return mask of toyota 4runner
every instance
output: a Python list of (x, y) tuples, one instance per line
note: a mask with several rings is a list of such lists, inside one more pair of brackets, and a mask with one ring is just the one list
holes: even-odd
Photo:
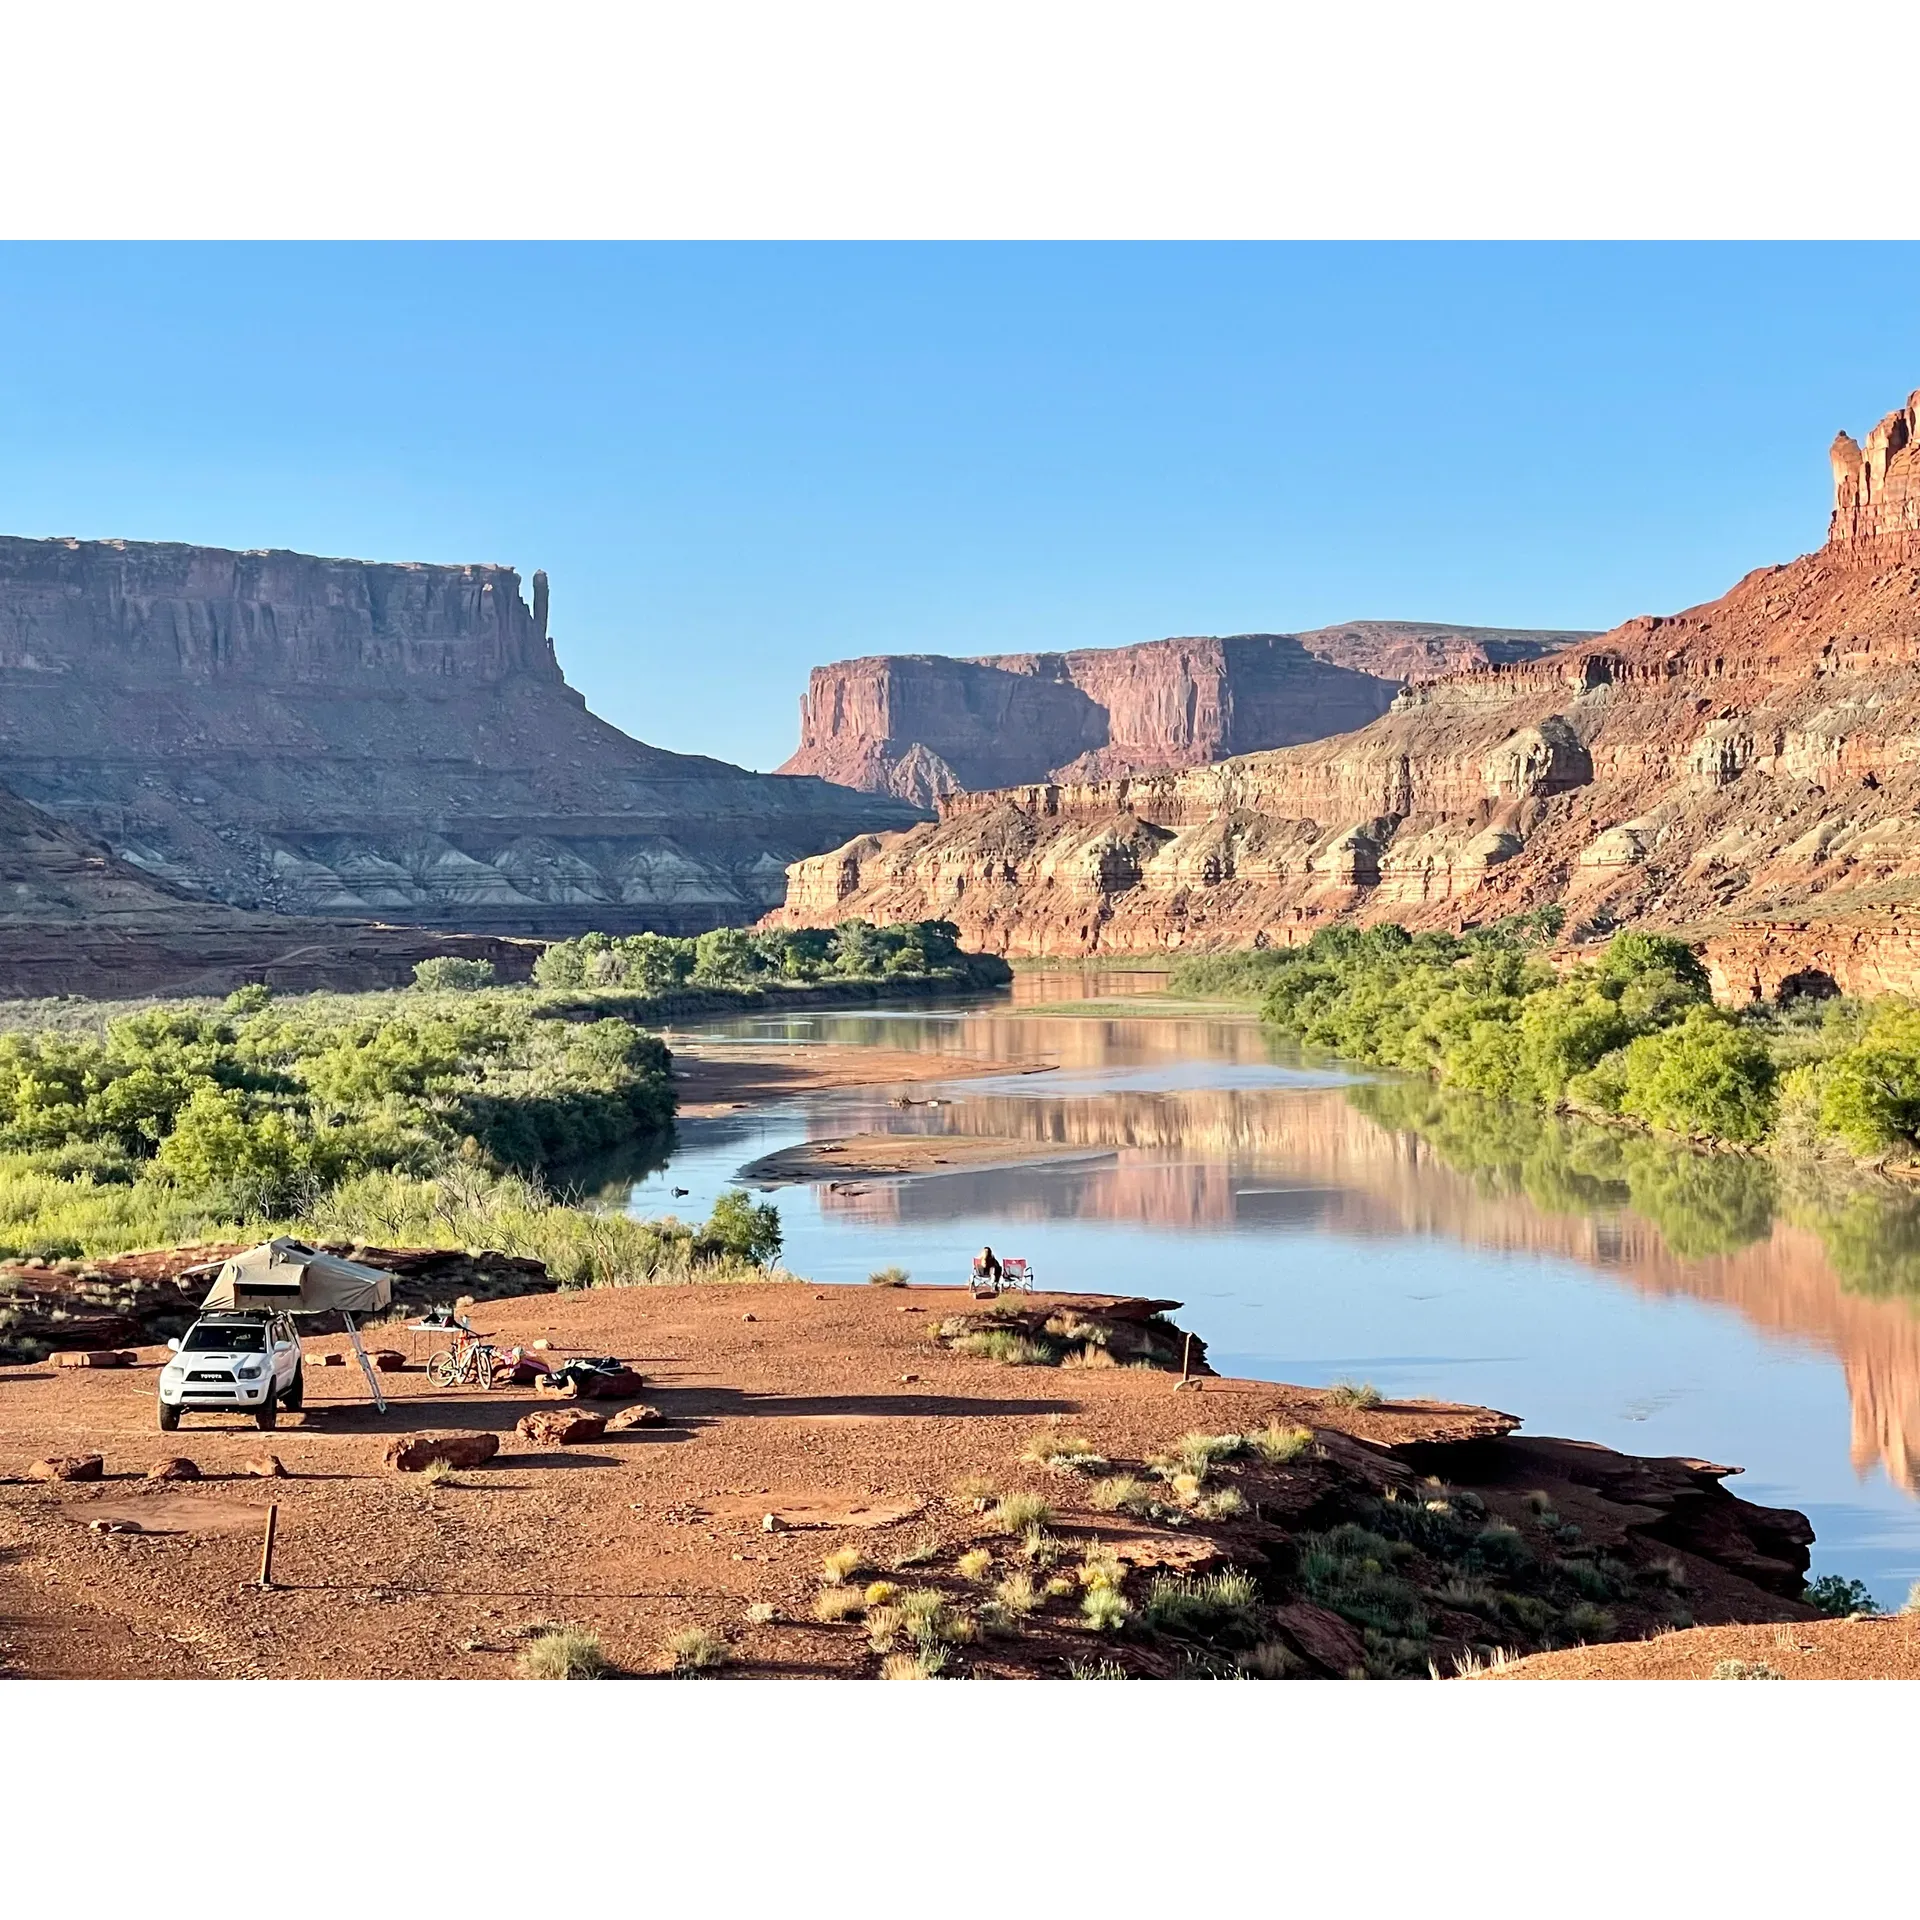
[(235, 1311), (203, 1314), (183, 1337), (168, 1341), (174, 1355), (161, 1372), (158, 1391), (158, 1423), (161, 1430), (176, 1431), (183, 1413), (192, 1410), (251, 1412), (259, 1429), (273, 1429), (279, 1408), (300, 1409), (304, 1384), (301, 1346), (291, 1318), (283, 1314)]

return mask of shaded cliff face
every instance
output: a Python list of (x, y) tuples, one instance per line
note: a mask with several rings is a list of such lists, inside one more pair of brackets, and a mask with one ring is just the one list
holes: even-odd
[(397, 565), (165, 544), (0, 538), (0, 779), (37, 806), (107, 842), (125, 861), (159, 879), (240, 907), (298, 914), (413, 921), (511, 934), (653, 927), (680, 932), (749, 919), (779, 897), (786, 863), (877, 825), (906, 826), (915, 812), (889, 800), (646, 747), (591, 715), (563, 677), (547, 629), (547, 580), (535, 575), (531, 605), (509, 567)]
[(1920, 399), (1876, 429), (1858, 462), (1839, 449), (1831, 540), (1820, 552), (1751, 574), (1721, 599), (1665, 619), (1642, 618), (1546, 659), (1467, 668), (1406, 689), (1381, 718), (1347, 735), (1159, 777), (1033, 785), (945, 800), (940, 822), (900, 836), (869, 837), (793, 868), (787, 913), (946, 914), (971, 941), (1002, 952), (1066, 954), (1291, 943), (1336, 917), (1455, 927), (1558, 901), (1576, 934), (1643, 920), (1715, 933), (1728, 990), (1771, 990), (1818, 951), (1833, 960), (1838, 985), (1886, 985), (1914, 969), (1900, 916), (1920, 906), (1920, 531), (1920, 448), (1912, 436)]
[(224, 993), (255, 980), (285, 991), (405, 985), (416, 961), (439, 953), (488, 960), (501, 980), (526, 979), (540, 948), (536, 942), (368, 924), (345, 924), (236, 910), (193, 894), (131, 866), (103, 845), (0, 788), (0, 998), (79, 994), (110, 998), (153, 993)]
[(929, 805), (945, 794), (1049, 780), (1088, 780), (1187, 767), (1350, 730), (1386, 711), (1403, 679), (1456, 666), (1535, 658), (1588, 635), (1457, 628), (1414, 623), (1358, 622), (1305, 634), (1178, 638), (1125, 647), (967, 659), (920, 655), (874, 656), (815, 669), (801, 707), (802, 744), (781, 771), (810, 774)]

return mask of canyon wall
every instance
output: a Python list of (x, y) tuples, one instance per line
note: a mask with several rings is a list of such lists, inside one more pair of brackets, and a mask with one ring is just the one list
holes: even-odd
[(1588, 635), (1358, 621), (1305, 634), (1175, 638), (1135, 646), (964, 659), (924, 655), (876, 656), (815, 668), (801, 706), (801, 746), (782, 768), (930, 805), (945, 794), (1054, 779), (1082, 781), (1186, 767), (1351, 730), (1386, 711), (1403, 679), (1448, 668), (1533, 659)]
[(1471, 664), (1403, 689), (1386, 713), (1348, 734), (1181, 771), (1117, 779), (1058, 779), (944, 797), (938, 821), (900, 834), (866, 835), (790, 870), (786, 919), (951, 917), (970, 943), (1009, 954), (1072, 955), (1293, 944), (1332, 919), (1460, 927), (1555, 902), (1566, 909), (1569, 937), (1593, 938), (1639, 920), (1715, 936), (1730, 992), (1819, 966), (1815, 948), (1863, 983), (1912, 977), (1899, 910), (1920, 907), (1920, 532), (1920, 448), (1913, 436), (1919, 399), (1875, 428), (1864, 450), (1835, 452), (1835, 507), (1827, 546), (1788, 565), (1758, 568), (1720, 599), (1666, 618), (1645, 617), (1546, 657)]
[(510, 567), (400, 565), (156, 543), (0, 538), (0, 782), (162, 883), (245, 909), (334, 918), (418, 922), (502, 934), (553, 934), (585, 929), (690, 931), (749, 920), (781, 897), (785, 865), (866, 829), (910, 825), (917, 812), (892, 799), (647, 747), (590, 714), (563, 676), (548, 629), (549, 583), (536, 573), (530, 603)]

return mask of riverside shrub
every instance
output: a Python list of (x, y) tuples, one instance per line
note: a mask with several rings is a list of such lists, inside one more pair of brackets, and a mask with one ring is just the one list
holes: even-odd
[(1862, 1155), (1920, 1154), (1920, 1008), (1905, 1001), (1828, 1000), (1821, 1008), (1754, 1006), (1735, 1015), (1713, 1008), (1706, 969), (1683, 941), (1642, 931), (1618, 934), (1597, 959), (1556, 975), (1535, 950), (1551, 929), (1529, 918), (1459, 936), (1386, 926), (1323, 928), (1301, 947), (1185, 960), (1172, 969), (1172, 990), (1260, 998), (1265, 1022), (1304, 1044), (1369, 1064), (1428, 1074), (1447, 1087), (1505, 1101), (1627, 1119), (1693, 1139), (1754, 1146), (1781, 1130), (1795, 1142), (1823, 1134)]

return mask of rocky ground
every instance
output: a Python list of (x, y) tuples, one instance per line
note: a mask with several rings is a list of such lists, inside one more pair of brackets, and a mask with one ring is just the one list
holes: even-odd
[[(897, 1602), (933, 1609), (935, 1654), (953, 1676), (1425, 1673), (1492, 1645), (1544, 1645), (1577, 1623), (1635, 1638), (1684, 1619), (1828, 1632), (1797, 1599), (1806, 1523), (1733, 1500), (1701, 1463), (1633, 1461), (1599, 1448), (1520, 1438), (1506, 1414), (1430, 1404), (1358, 1406), (1313, 1389), (1204, 1377), (1180, 1392), (1171, 1373), (1119, 1365), (1004, 1365), (966, 1335), (978, 1306), (952, 1290), (787, 1284), (584, 1292), (493, 1301), (479, 1322), (501, 1342), (621, 1356), (641, 1373), (658, 1419), (567, 1446), (523, 1437), (517, 1424), (544, 1404), (532, 1389), (434, 1391), (418, 1369), (429, 1336), (381, 1335), (414, 1365), (384, 1377), (393, 1402), (378, 1416), (356, 1369), (320, 1363), (338, 1337), (310, 1343), (307, 1409), (267, 1435), (231, 1416), (191, 1416), (176, 1435), (154, 1429), (155, 1348), (132, 1369), (0, 1368), (0, 1659), (17, 1675), (503, 1677), (531, 1633), (557, 1622), (591, 1629), (621, 1672), (669, 1672), (675, 1637), (700, 1629), (721, 1674), (871, 1676), (913, 1646)], [(1269, 1429), (1307, 1434), (1289, 1458), (1238, 1449), (1185, 1488), (1147, 1467), (1184, 1437)], [(496, 1437), (499, 1453), (437, 1485), (384, 1464), (392, 1440), (451, 1429)], [(1076, 1353), (1106, 1311), (1097, 1299), (1020, 1303)], [(100, 1480), (35, 1480), (35, 1462), (89, 1453), (101, 1456)], [(1084, 1601), (1101, 1584), (1122, 1594), (1122, 1631), (1101, 1631)], [(1080, 1445), (1108, 1462), (1095, 1474), (1039, 1464), (1034, 1455)], [(268, 1504), (279, 1507), (274, 1587), (255, 1584)], [(1139, 1481), (1135, 1511), (1101, 1509), (1100, 1478)], [(1001, 1501), (1023, 1493), (1051, 1509), (1033, 1535)], [(150, 1480), (150, 1468), (174, 1455), (193, 1461), (198, 1480)], [(1190, 1584), (1224, 1568), (1249, 1574), (1237, 1591)], [(841, 1581), (823, 1584), (823, 1561), (839, 1552)]]

